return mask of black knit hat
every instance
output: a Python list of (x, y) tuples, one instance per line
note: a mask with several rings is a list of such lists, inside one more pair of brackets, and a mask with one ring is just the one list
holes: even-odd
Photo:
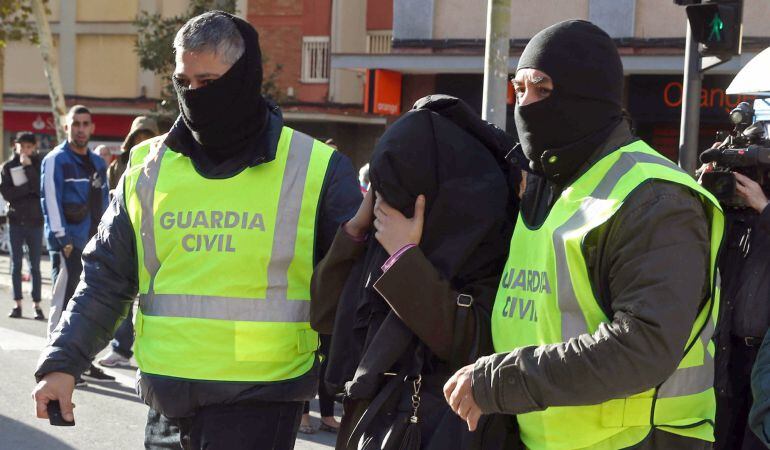
[(16, 134), (15, 141), (17, 143), (26, 143), (37, 144), (37, 140), (35, 135), (32, 133), (28, 131), (23, 131)]

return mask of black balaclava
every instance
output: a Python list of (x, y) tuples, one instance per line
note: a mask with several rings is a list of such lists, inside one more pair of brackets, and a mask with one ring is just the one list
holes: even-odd
[(530, 161), (530, 167), (558, 184), (566, 183), (590, 157), (621, 120), (622, 112), (623, 69), (619, 54), (611, 38), (602, 30), (590, 22), (579, 20), (570, 20), (553, 25), (536, 34), (528, 43), (519, 60), (517, 71), (526, 68), (540, 70), (552, 78), (554, 88), (549, 97), (527, 106), (515, 106), (515, 121), (523, 152)]
[(258, 34), (249, 23), (228, 13), (217, 11), (216, 13), (228, 17), (233, 21), (242, 37), (245, 45), (245, 51), (235, 64), (221, 77), (207, 85), (196, 89), (190, 89), (174, 81), (182, 119), (191, 132), (193, 137), (201, 146), (204, 153), (213, 161), (220, 162), (228, 159), (242, 152), (251, 150), (255, 140), (265, 127), (267, 115), (267, 105), (261, 94), (262, 78), (262, 65)]

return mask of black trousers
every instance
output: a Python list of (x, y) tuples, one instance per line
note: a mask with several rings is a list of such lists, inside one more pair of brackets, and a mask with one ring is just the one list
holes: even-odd
[[(258, 402), (246, 404), (216, 405), (201, 408), (193, 417), (178, 419), (168, 419), (154, 411), (150, 410), (145, 436), (145, 448), (152, 449), (181, 448), (185, 450), (290, 450), (294, 448), (297, 432), (302, 414), (303, 402)], [(178, 429), (178, 440), (174, 441), (173, 436)]]
[(716, 441), (715, 450), (762, 450), (766, 448), (754, 434), (748, 426), (748, 415), (752, 405), (751, 378), (751, 371), (759, 350), (759, 345), (747, 346), (743, 340), (735, 338), (730, 341), (731, 345), (728, 364), (730, 386), (733, 394), (730, 398), (719, 397), (716, 418)]
[[(328, 354), (332, 335), (321, 334), (319, 335), (320, 343), (320, 347), (318, 353), (322, 360), (320, 370), (320, 380), (318, 392), (320, 413), (322, 417), (334, 417), (335, 401), (335, 396), (329, 393), (324, 383), (326, 368), (328, 364)], [(310, 411), (310, 402), (304, 402), (304, 406), (303, 413), (308, 414)]]

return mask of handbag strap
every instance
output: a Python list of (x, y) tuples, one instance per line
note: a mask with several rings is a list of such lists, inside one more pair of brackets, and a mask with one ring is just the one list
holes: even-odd
[(450, 363), (453, 369), (458, 369), (467, 363), (467, 358), (459, 354), (467, 325), (468, 317), (471, 311), (471, 308), (474, 302), (474, 298), (470, 295), (466, 294), (458, 294), (456, 302), (457, 307), (456, 309), (453, 329), (452, 344), (450, 356)]
[[(410, 377), (420, 378), (424, 364), (425, 352), (424, 344), (418, 342), (414, 350), (414, 358), (411, 364), (404, 364), (396, 375), (386, 382), (386, 383), (369, 404), (351, 433), (345, 447), (348, 450), (357, 450), (357, 445), (361, 437), (366, 431), (375, 419), (386, 403), (404, 382)], [(419, 392), (414, 394), (419, 400)]]
[(407, 375), (408, 369), (404, 368), (399, 373), (391, 378), (369, 404), (351, 433), (346, 444), (346, 450), (356, 450), (358, 442), (363, 434), (369, 427), (381, 409), (396, 391), (399, 386)]

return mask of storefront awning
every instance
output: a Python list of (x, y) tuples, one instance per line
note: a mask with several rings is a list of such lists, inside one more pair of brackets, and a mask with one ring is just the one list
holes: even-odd
[[(55, 135), (54, 119), (50, 112), (20, 111), (3, 111), (4, 129), (10, 132), (28, 131), (40, 134), (46, 134)], [(121, 141), (128, 133), (135, 115), (103, 114), (95, 113), (92, 115), (95, 126), (94, 135), (106, 138), (114, 138)]]
[[(484, 61), (484, 55), (478, 55), (435, 53), (431, 54), (419, 53), (393, 53), (389, 54), (331, 54), (331, 69), (363, 70), (368, 69), (386, 69), (408, 74), (469, 73), (483, 73)], [(621, 55), (624, 71), (627, 75), (644, 74), (682, 74), (684, 65), (684, 55)], [(755, 53), (746, 53), (732, 59), (728, 62), (709, 70), (708, 74), (718, 75), (723, 74), (735, 74), (754, 57)], [(509, 59), (509, 72), (513, 73), (518, 63), (518, 57), (512, 55)]]

